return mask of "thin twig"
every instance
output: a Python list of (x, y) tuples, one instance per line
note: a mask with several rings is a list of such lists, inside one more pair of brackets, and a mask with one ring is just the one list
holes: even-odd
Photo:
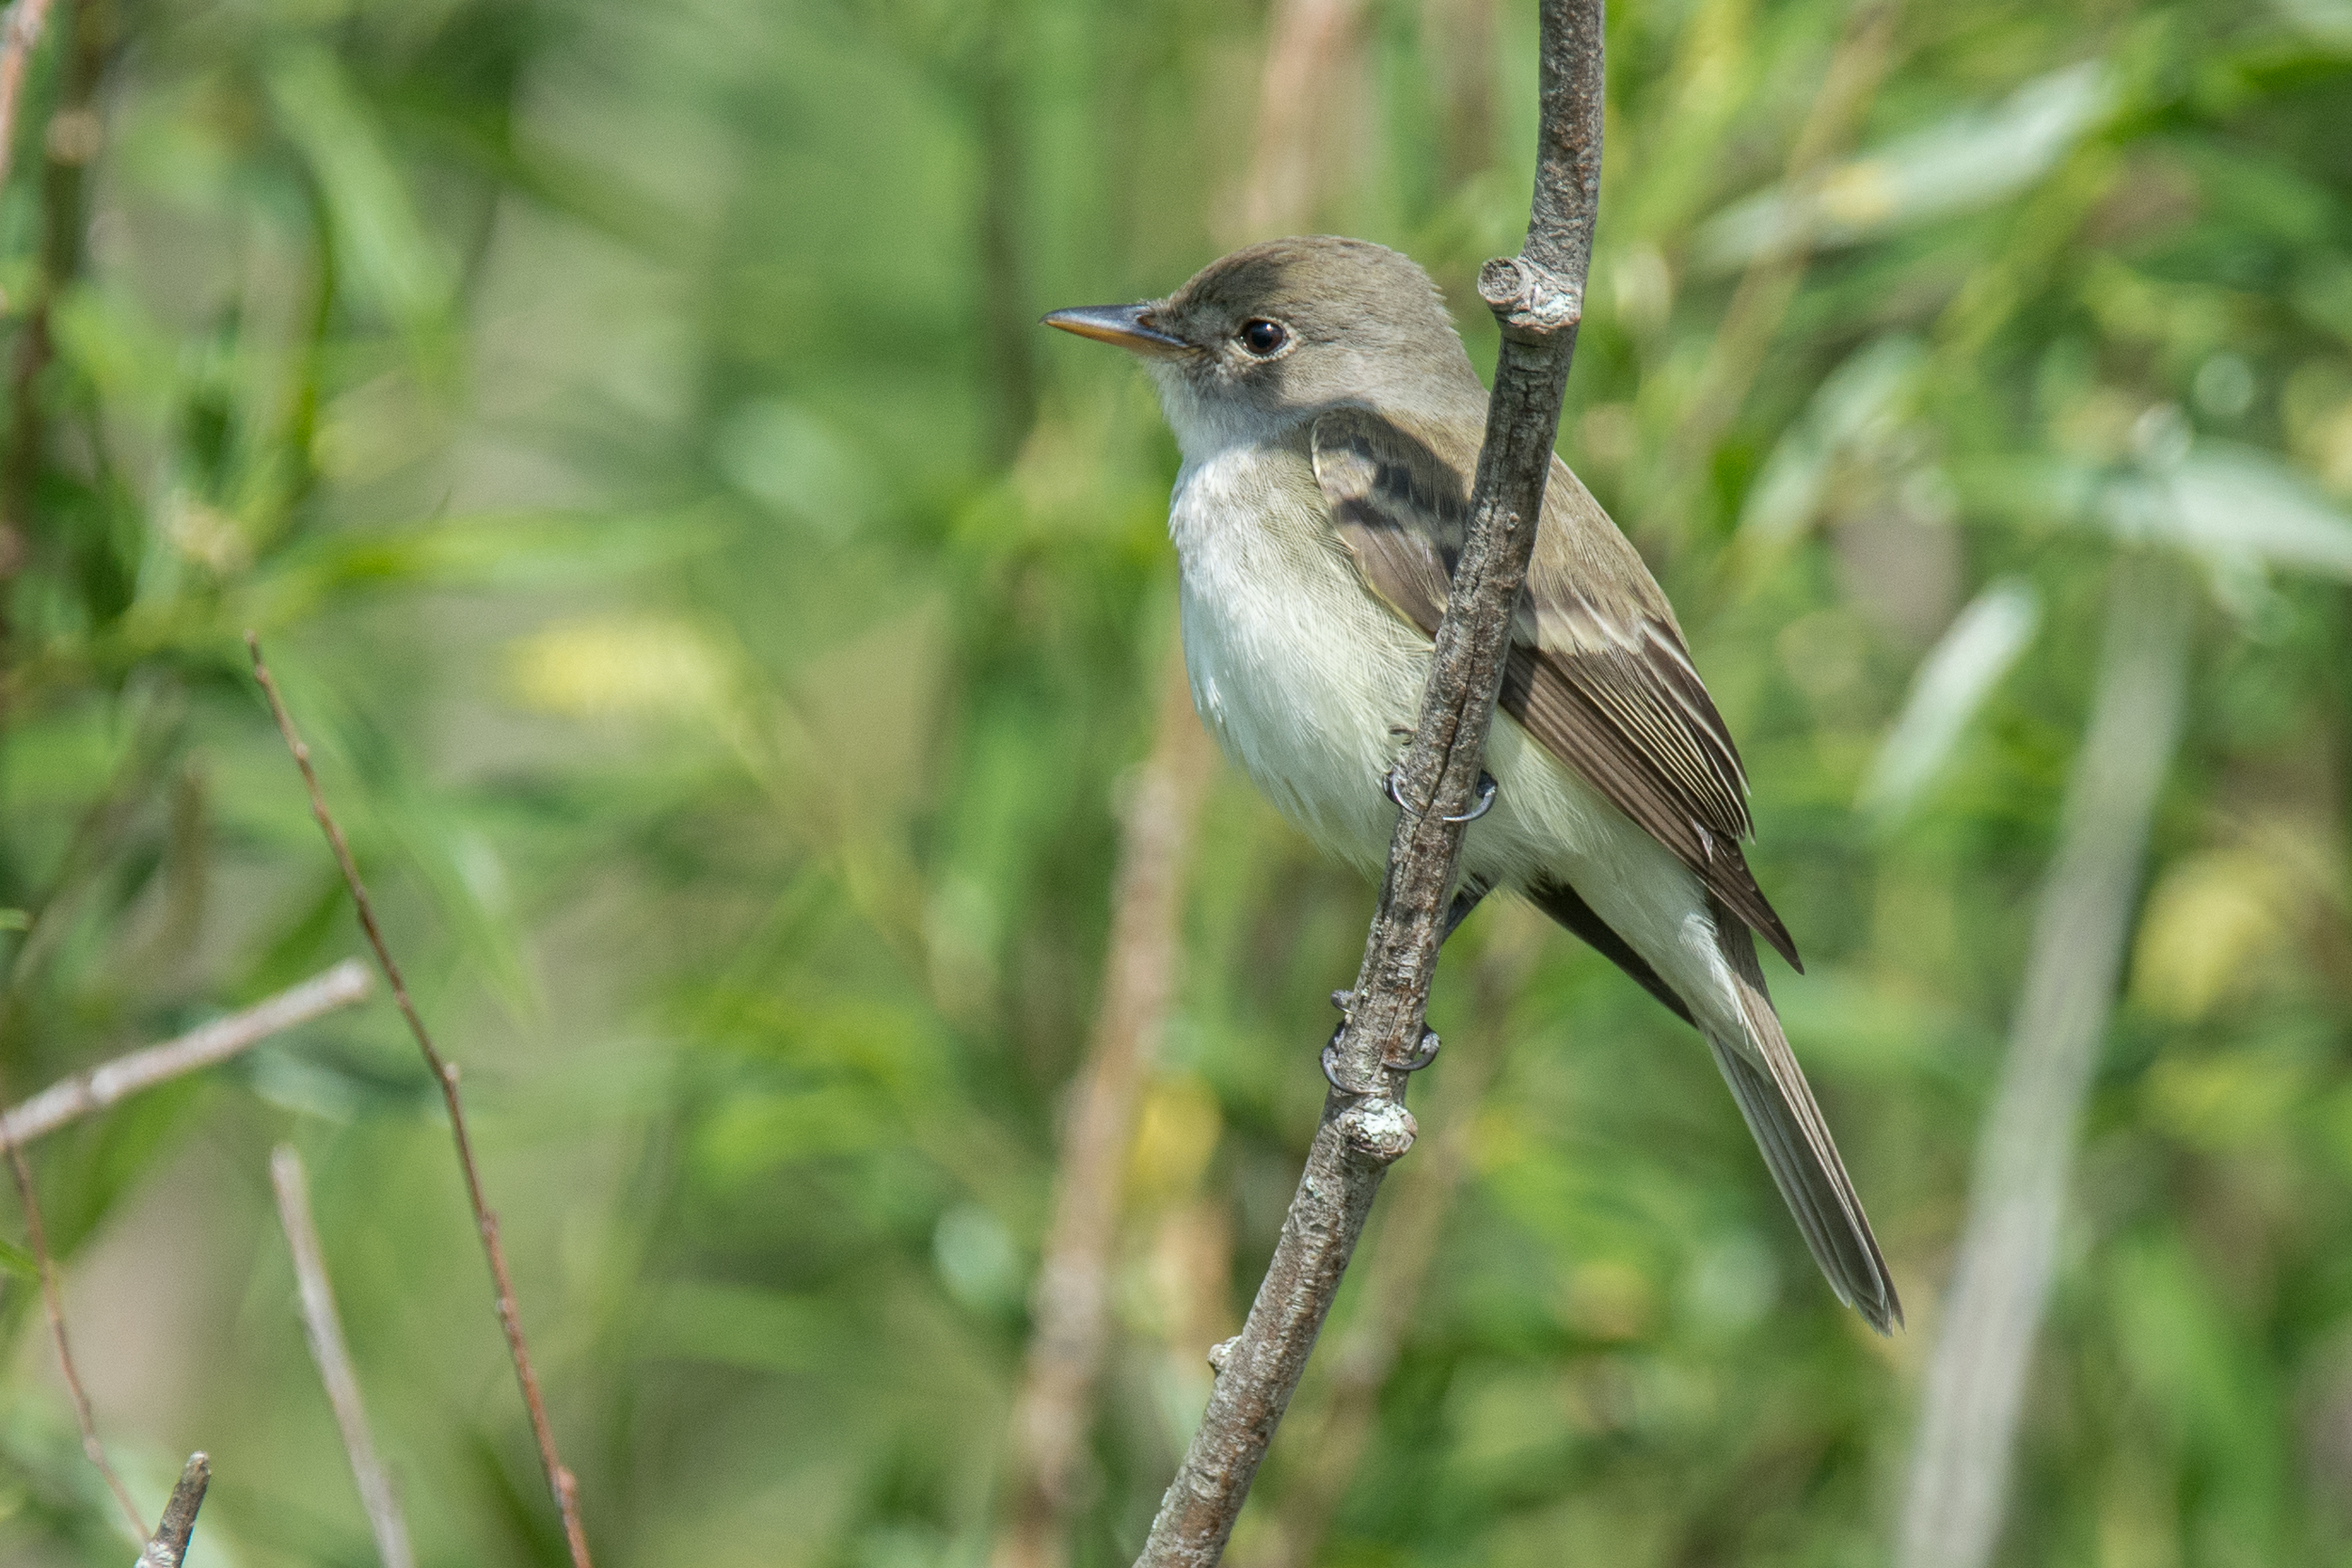
[(0, 1150), (4, 1150), (21, 1200), (30, 1249), (34, 1257), (48, 1328), (58, 1365), (76, 1416), (86, 1457), (100, 1473), (137, 1540), (147, 1535), (147, 1528), (122, 1481), (109, 1461), (97, 1431), (93, 1409), (73, 1356), (63, 1310), (62, 1295), (31, 1173), (19, 1144), (8, 1134), (5, 1122), (0, 1122)]
[(19, 1144), (29, 1143), (77, 1119), (106, 1109), (126, 1097), (186, 1074), (229, 1060), (270, 1037), (326, 1013), (363, 1000), (373, 986), (371, 975), (358, 959), (345, 959), (325, 972), (246, 1009), (214, 1021), (171, 1040), (126, 1053), (55, 1084), (0, 1116), (0, 1136)]
[(278, 729), (303, 777), (313, 813), (341, 869), (364, 933), (423, 1058), (441, 1091), (465, 1186), (494, 1283), (497, 1307), (545, 1472), (563, 1524), (573, 1568), (590, 1568), (590, 1556), (580, 1512), (577, 1481), (562, 1462), (527, 1346), (496, 1216), (485, 1197), (459, 1093), (457, 1066), (445, 1060), (435, 1047), (382, 934), (347, 839), (328, 807), (310, 756), (262, 657), (256, 632), (246, 633), (255, 676), (265, 695)]
[(93, 1410), (72, 1352), (55, 1265), (23, 1145), (143, 1089), (226, 1059), (279, 1032), (363, 997), (372, 985), (363, 967), (348, 959), (322, 974), (244, 1011), (215, 1022), (169, 1042), (133, 1053), (60, 1082), (0, 1116), (0, 1137), (24, 1209), (30, 1247), (36, 1260), (50, 1336), (78, 1420), (85, 1454), (99, 1471), (137, 1537), (146, 1536), (145, 1525), (98, 1436)]
[(1506, 1053), (1511, 1007), (1539, 951), (1543, 929), (1533, 909), (1512, 900), (1484, 915), (1493, 924), (1472, 970), (1473, 1007), (1469, 1028), (1446, 1048), (1445, 1069), (1435, 1088), (1423, 1156), (1404, 1167), (1384, 1211), (1347, 1333), (1326, 1357), (1330, 1371), (1314, 1404), (1290, 1417), (1302, 1430), (1293, 1445), (1298, 1467), (1285, 1475), (1275, 1528), (1253, 1557), (1253, 1568), (1306, 1568), (1322, 1560), (1325, 1539), (1376, 1427), (1379, 1400), (1392, 1374), (1445, 1237), (1448, 1219), (1470, 1168), (1470, 1135)]
[(289, 1144), (274, 1148), (270, 1167), (278, 1213), (292, 1256), (306, 1338), (341, 1431), (357, 1486), (385, 1568), (414, 1568), (415, 1558), (391, 1483), (373, 1442), (357, 1377), (342, 1332), (309, 1198), (306, 1172), (298, 1154)]
[(1603, 116), (1602, 0), (1543, 0), (1540, 54), (1542, 108), (1536, 182), (1527, 242), (1518, 259), (1490, 261), (1479, 276), (1480, 293), (1496, 316), (1503, 339), (1464, 545), (1436, 641), (1418, 731), (1400, 768), (1400, 794), (1430, 804), (1400, 815), (1379, 905), (1330, 1063), (1334, 1084), (1266, 1275), (1241, 1334), (1212, 1357), (1217, 1372), (1208, 1406), (1138, 1561), (1155, 1568), (1206, 1568), (1217, 1560), (1328, 1310), (1386, 1167), (1409, 1148), (1416, 1130), (1403, 1104), (1406, 1062), (1419, 1047), (1438, 941), (1506, 654), (1510, 622), (1529, 567), (1583, 299), (1597, 204)]
[(183, 1568), (198, 1515), (210, 1481), (208, 1456), (200, 1451), (190, 1456), (166, 1507), (161, 1522), (135, 1563), (134, 1568)]
[(1898, 1542), (1899, 1568), (1983, 1568), (1997, 1541), (2027, 1372), (2052, 1279), (2076, 1129), (2110, 1013), (2154, 810), (2181, 730), (2185, 695), (2189, 601), (2179, 571), (2168, 561), (2127, 557), (2119, 562), (2108, 606), (2105, 650), (2092, 717), (2067, 789), (2059, 840), (2036, 911), (2031, 952), (1994, 1100), (1979, 1135), (1966, 1220), (1930, 1361)]

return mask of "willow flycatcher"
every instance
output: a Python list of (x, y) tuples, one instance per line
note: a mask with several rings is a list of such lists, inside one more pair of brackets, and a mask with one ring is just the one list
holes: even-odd
[[(1488, 403), (1437, 288), (1409, 258), (1367, 242), (1323, 237), (1275, 241), (1223, 257), (1163, 300), (1052, 312), (1045, 324), (1134, 351), (1152, 376), (1184, 457), (1171, 505), (1184, 654), (1196, 707), (1225, 751), (1284, 814), (1328, 851), (1375, 875), (1385, 863), (1398, 808), (1390, 777), (1398, 736), (1412, 733), (1466, 519)], [(1555, 455), (1486, 762), (1497, 793), (1467, 832), (1453, 924), (1494, 888), (1518, 891), (1703, 1033), (1813, 1254), (1836, 1293), (1883, 1333), (1901, 1319), (1899, 1301), (1862, 1206), (1770, 1001), (1753, 937), (1798, 965), (1795, 944), (1748, 870), (1739, 844), (1753, 835), (1743, 763), (1693, 664), (1672, 610), (1634, 549), (1563, 461)]]

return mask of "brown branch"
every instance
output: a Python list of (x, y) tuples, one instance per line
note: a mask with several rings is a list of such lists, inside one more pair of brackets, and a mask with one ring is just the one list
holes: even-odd
[(1348, 1332), (1326, 1360), (1331, 1370), (1316, 1405), (1292, 1415), (1304, 1428), (1295, 1446), (1299, 1467), (1285, 1478), (1275, 1530), (1254, 1558), (1258, 1568), (1306, 1568), (1321, 1560), (1330, 1524), (1376, 1426), (1378, 1402), (1395, 1367), (1440, 1248), (1449, 1216), (1470, 1170), (1470, 1137), (1506, 1053), (1511, 1006), (1538, 953), (1543, 931), (1532, 909), (1513, 902), (1492, 911), (1486, 943), (1472, 971), (1473, 1014), (1466, 1035), (1445, 1052), (1446, 1069), (1436, 1084), (1424, 1156), (1405, 1166), (1381, 1220)]
[(1598, 195), (1603, 114), (1602, 0), (1543, 0), (1540, 54), (1542, 112), (1536, 181), (1527, 243), (1518, 258), (1487, 262), (1479, 288), (1503, 336), (1464, 547), (1436, 641), (1419, 727), (1397, 777), (1405, 799), (1428, 804), (1400, 815), (1381, 898), (1331, 1060), (1331, 1091), (1269, 1269), (1241, 1334), (1212, 1358), (1217, 1373), (1205, 1416), (1164, 1499), (1139, 1562), (1158, 1568), (1205, 1568), (1217, 1560), (1328, 1310), (1386, 1167), (1411, 1147), (1415, 1127), (1403, 1103), (1406, 1063), (1419, 1048), (1438, 942), (1507, 648), (1510, 622), (1528, 571), (1581, 309)]
[(137, 1537), (147, 1530), (125, 1487), (108, 1459), (97, 1432), (92, 1407), (73, 1358), (54, 1261), (23, 1145), (81, 1117), (107, 1108), (127, 1096), (235, 1055), (269, 1037), (364, 997), (372, 982), (355, 959), (348, 961), (244, 1011), (215, 1022), (167, 1043), (135, 1052), (57, 1083), (0, 1116), (0, 1140), (21, 1198), (52, 1341), (79, 1424), (85, 1454), (102, 1476)]
[(1347, 106), (1339, 90), (1345, 66), (1355, 55), (1364, 0), (1282, 0), (1269, 19), (1269, 39), (1261, 84), (1259, 115), (1250, 170), (1238, 200), (1239, 229), (1212, 225), (1235, 239), (1266, 237), (1311, 225), (1333, 143), (1346, 139), (1334, 134), (1334, 121)]
[(293, 1259), (305, 1334), (342, 1434), (355, 1480), (384, 1568), (414, 1568), (415, 1558), (390, 1481), (373, 1442), (357, 1377), (342, 1333), (310, 1202), (305, 1170), (297, 1152), (288, 1144), (273, 1149), (270, 1169), (278, 1212)]
[(19, 1195), (26, 1227), (28, 1243), (35, 1260), (47, 1324), (55, 1352), (77, 1419), (85, 1455), (102, 1477), (129, 1524), (135, 1538), (146, 1537), (146, 1527), (121, 1479), (110, 1463), (99, 1435), (92, 1406), (72, 1354), (55, 1260), (50, 1249), (33, 1179), (19, 1144), (8, 1133), (6, 1121), (0, 1121), (0, 1151), (4, 1151)]
[(995, 1568), (1056, 1568), (1066, 1560), (1068, 1522), (1078, 1495), (1092, 1402), (1108, 1338), (1111, 1258), (1117, 1236), (1123, 1172), (1140, 1094), (1157, 1051), (1176, 981), (1184, 877), (1197, 818), (1216, 758), (1192, 706), (1180, 658), (1164, 678), (1154, 744), (1126, 811), (1102, 997), (1082, 1078), (1074, 1089), (1059, 1159), (1054, 1211), (1034, 1294), (1034, 1327), (1011, 1426), (1012, 1497), (1008, 1524), (993, 1551)]
[(327, 840), (351, 895), (364, 933), (423, 1058), (444, 1099), (459, 1166), (494, 1283), (497, 1308), (543, 1465), (563, 1525), (573, 1568), (590, 1568), (590, 1556), (580, 1511), (576, 1480), (562, 1462), (527, 1346), (496, 1216), (485, 1197), (459, 1093), (457, 1065), (445, 1060), (435, 1047), (382, 934), (345, 835), (330, 811), (310, 757), (262, 657), (255, 631), (245, 634), (256, 678), (265, 695), (278, 729), (304, 779), (313, 815)]
[(166, 1507), (161, 1522), (135, 1563), (134, 1568), (183, 1568), (198, 1514), (210, 1482), (208, 1456), (199, 1451), (190, 1456)]
[(26, 1144), (82, 1117), (104, 1110), (127, 1097), (185, 1074), (224, 1062), (279, 1033), (365, 998), (373, 982), (358, 959), (346, 959), (323, 973), (245, 1010), (217, 1019), (169, 1041), (126, 1053), (56, 1083), (0, 1116), (0, 1138)]

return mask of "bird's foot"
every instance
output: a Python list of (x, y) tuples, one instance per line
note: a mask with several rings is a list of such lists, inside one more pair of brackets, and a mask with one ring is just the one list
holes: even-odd
[(1498, 797), (1500, 787), (1492, 775), (1482, 769), (1476, 783), (1474, 800), (1470, 809), (1465, 814), (1446, 816), (1443, 820), (1453, 823), (1467, 823), (1477, 820), (1491, 810)]
[(1399, 777), (1401, 764), (1391, 768), (1380, 780), (1381, 793), (1401, 810), (1419, 816), (1419, 809), (1408, 806), (1403, 795)]
[(1428, 1067), (1437, 1057), (1442, 1042), (1437, 1033), (1424, 1027), (1415, 1046), (1403, 1060), (1384, 1064), (1395, 1069), (1413, 1073)]
[[(1384, 1059), (1383, 1066), (1391, 1070), (1411, 1073), (1427, 1067), (1435, 1060), (1442, 1042), (1437, 1033), (1424, 1027), (1414, 1048), (1402, 1059)], [(1360, 1092), (1341, 1082), (1338, 1073), (1338, 1048), (1347, 1026), (1348, 1018), (1343, 1017), (1320, 1053), (1320, 1065), (1327, 1083), (1335, 1089), (1350, 1093)], [(1353, 1000), (1353, 992), (1336, 990), (1332, 995), (1333, 1005), (1344, 1014)]]
[[(1491, 810), (1499, 795), (1499, 785), (1490, 773), (1482, 770), (1478, 778), (1474, 799), (1470, 809), (1463, 814), (1447, 816), (1441, 819), (1449, 823), (1466, 824), (1481, 818)], [(1402, 811), (1420, 816), (1425, 808), (1410, 806), (1405, 799), (1399, 779), (1400, 766), (1389, 771), (1381, 780), (1381, 793)]]

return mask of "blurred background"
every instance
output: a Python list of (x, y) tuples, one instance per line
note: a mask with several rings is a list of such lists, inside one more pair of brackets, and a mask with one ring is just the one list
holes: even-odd
[[(1483, 372), (1494, 339), (1470, 280), (1521, 238), (1533, 162), (1534, 7), (1490, 0), (56, 0), (26, 76), (0, 210), (6, 414), (0, 551), (0, 1069), (7, 1099), (282, 989), (361, 946), (238, 639), (261, 631), (469, 1105), (555, 1421), (606, 1564), (1113, 1565), (1134, 1554), (1270, 1249), (1324, 1092), (1314, 1061), (1374, 901), (1213, 760), (1170, 687), (1173, 448), (1132, 364), (1032, 325), (1041, 309), (1164, 293), (1232, 244), (1308, 228), (1406, 248), (1445, 285)], [(1696, 1038), (1600, 958), (1517, 909), (1484, 910), (1449, 949), (1432, 1013), (1448, 1051), (1414, 1088), (1421, 1122), (1232, 1548), (1237, 1564), (2352, 1564), (2352, 4), (2140, 0), (1622, 0), (1611, 8), (1609, 135), (1599, 243), (1560, 445), (1654, 565), (1755, 777), (1756, 865), (1809, 960), (1773, 982), (1912, 1309), (1909, 1330), (1881, 1341), (1824, 1289)], [(432, 1085), (382, 994), (28, 1148), (99, 1429), (150, 1518), (189, 1449), (213, 1455), (199, 1564), (370, 1563), (369, 1530), (303, 1338), (265, 1168), (274, 1142), (303, 1150), (359, 1378), (423, 1562), (564, 1562)], [(0, 1201), (0, 1563), (118, 1564), (131, 1554), (58, 1381), (12, 1195)], [(1077, 1361), (1029, 1349), (1049, 1235), (1078, 1266)]]

